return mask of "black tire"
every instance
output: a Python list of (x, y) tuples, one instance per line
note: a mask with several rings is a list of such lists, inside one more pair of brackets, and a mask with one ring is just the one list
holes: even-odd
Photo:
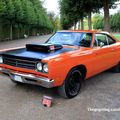
[(120, 73), (120, 63), (117, 64), (117, 65), (112, 68), (112, 72), (116, 73)]
[(58, 91), (59, 93), (62, 97), (70, 99), (78, 95), (80, 91), (83, 79), (82, 80), (82, 75), (80, 71), (76, 68), (73, 68), (68, 74), (63, 84), (61, 85), (63, 86), (58, 87)]

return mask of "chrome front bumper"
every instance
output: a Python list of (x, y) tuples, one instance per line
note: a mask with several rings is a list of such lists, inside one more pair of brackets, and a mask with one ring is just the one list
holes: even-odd
[(21, 81), (18, 81), (20, 82), (30, 84), (42, 86), (47, 88), (51, 88), (54, 87), (54, 80), (51, 80), (47, 78), (43, 77), (36, 77), (35, 75), (31, 74), (27, 74), (14, 72), (7, 69), (1, 68), (0, 66), (0, 73), (9, 75), (9, 77), (14, 81), (15, 81), (19, 82), (15, 79), (15, 76), (20, 77)]

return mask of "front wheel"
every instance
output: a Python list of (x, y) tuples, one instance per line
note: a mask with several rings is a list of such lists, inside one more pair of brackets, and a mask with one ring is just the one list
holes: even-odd
[(112, 68), (112, 72), (116, 73), (120, 73), (120, 63), (117, 64), (117, 65)]
[(62, 87), (61, 85), (58, 89), (59, 94), (63, 97), (65, 98), (69, 98), (69, 99), (74, 97), (78, 95), (80, 91), (82, 82), (82, 76), (80, 71), (76, 68), (75, 68), (71, 70), (68, 74), (63, 84), (62, 83)]

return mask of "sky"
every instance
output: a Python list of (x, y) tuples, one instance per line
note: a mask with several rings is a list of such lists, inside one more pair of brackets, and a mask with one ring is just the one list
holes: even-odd
[(120, 5), (118, 5), (117, 8), (113, 9), (110, 9), (110, 14), (114, 14), (115, 13), (119, 10), (120, 10)]
[(51, 12), (52, 11), (57, 15), (59, 15), (59, 9), (58, 0), (45, 0), (44, 4), (44, 7), (48, 9), (46, 10)]
[[(53, 11), (56, 15), (59, 15), (59, 5), (58, 5), (58, 0), (43, 0), (44, 1), (44, 7), (47, 8), (48, 13), (49, 11)], [(110, 14), (113, 14), (116, 13), (118, 10), (120, 10), (120, 4), (118, 6), (116, 9), (110, 9)], [(120, 2), (119, 2), (120, 3)]]

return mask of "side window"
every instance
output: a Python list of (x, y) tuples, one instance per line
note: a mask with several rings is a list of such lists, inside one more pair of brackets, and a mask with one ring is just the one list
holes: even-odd
[(97, 34), (95, 35), (94, 46), (100, 46), (101, 42), (102, 43), (105, 45), (109, 45), (108, 40), (106, 35), (102, 34)]
[(111, 38), (112, 37), (107, 36), (108, 41), (109, 45), (114, 44), (116, 41)]
[(92, 33), (87, 33), (85, 34), (84, 34), (80, 42), (80, 46), (86, 47), (90, 47), (91, 45), (92, 37)]

